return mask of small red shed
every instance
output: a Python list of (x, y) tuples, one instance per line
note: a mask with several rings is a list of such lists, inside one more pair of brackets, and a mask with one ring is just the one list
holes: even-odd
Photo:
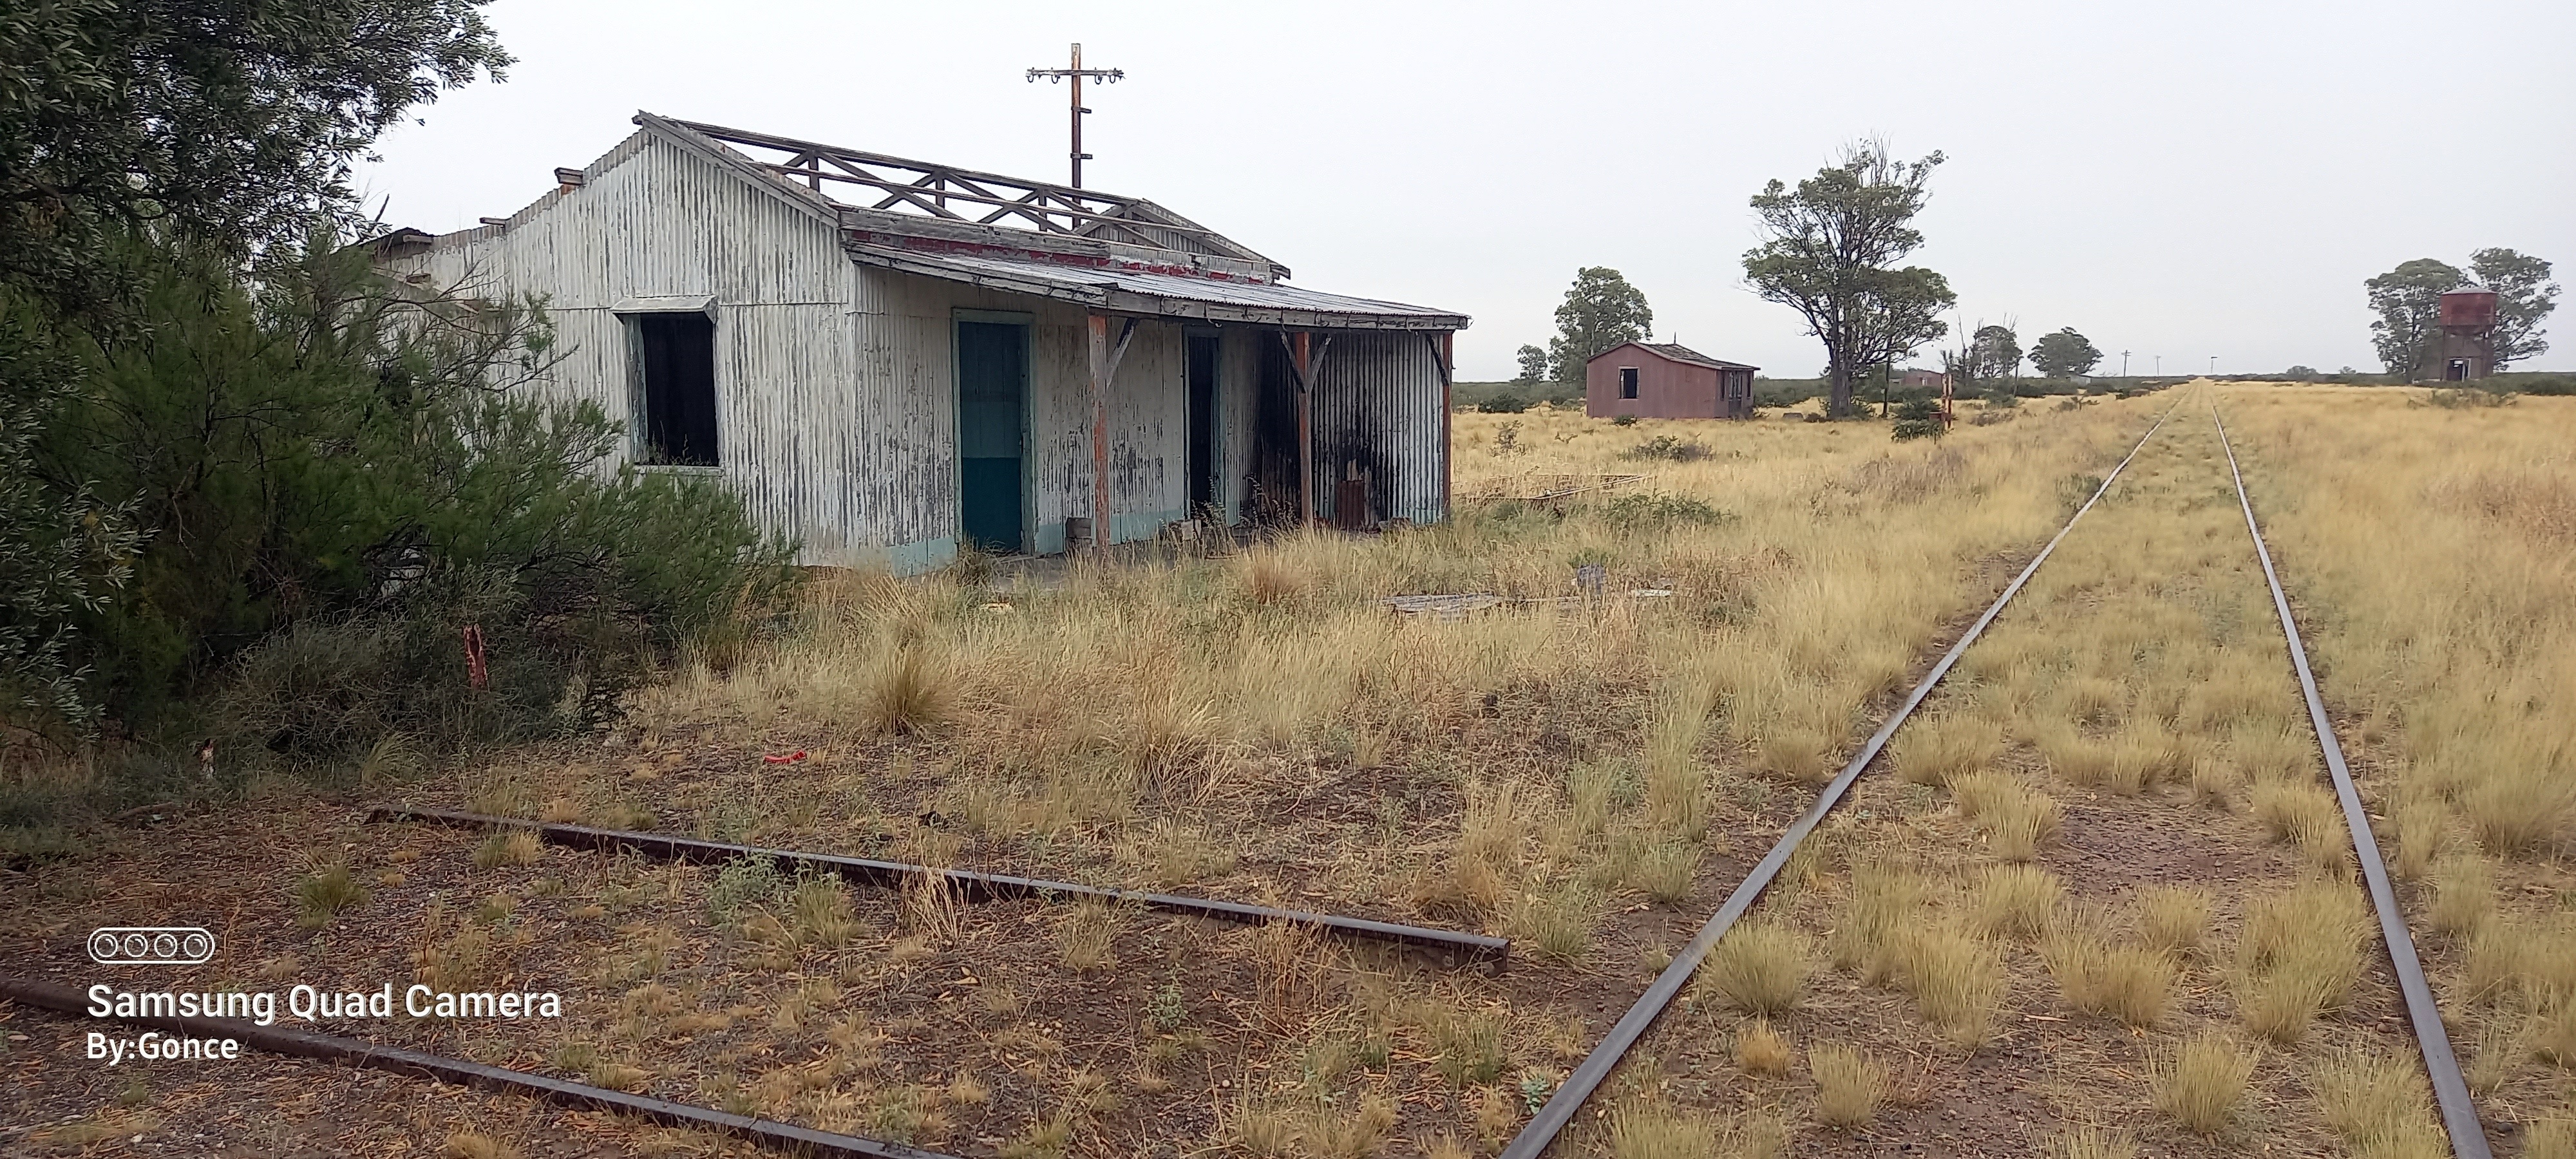
[(1631, 341), (1589, 358), (1586, 370), (1586, 413), (1588, 417), (1715, 418), (1753, 418), (1752, 378), (1759, 367), (1712, 358), (1676, 344), (1659, 344)]

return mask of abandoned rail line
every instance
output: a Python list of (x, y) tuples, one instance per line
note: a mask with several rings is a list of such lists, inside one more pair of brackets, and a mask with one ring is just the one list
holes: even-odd
[(2490, 1147), (2427, 980), (2360, 797), (2311, 670), (2292, 609), (2264, 539), (2236, 456), (2214, 402), (2210, 413), (2227, 458), (2235, 490), (2280, 623), (2312, 727), (2328, 769), (2381, 930), (2447, 1134), (2459, 1159), (2489, 1159)]
[[(1502, 1159), (1540, 1159), (1689, 982), (1703, 960), (1764, 895), (1805, 841), (1834, 810), (1916, 710), (2179, 409), (2179, 401), (2158, 419), (2004, 590), (1941, 657), (1708, 920), (1500, 1154)], [(2490, 1159), (2490, 1148), (2392, 888), (2380, 851), (2309, 666), (2291, 608), (2264, 540), (2235, 456), (2213, 402), (2210, 415), (2225, 448), (2236, 492), (2284, 634), (2317, 744), (2326, 762), (2379, 923), (2382, 937), (2452, 1148), (2459, 1159)]]
[(369, 822), (418, 822), (460, 827), (532, 831), (542, 843), (568, 848), (635, 853), (664, 862), (703, 864), (765, 859), (812, 873), (833, 875), (856, 886), (898, 887), (907, 882), (937, 881), (957, 890), (965, 901), (982, 902), (1031, 899), (1090, 900), (1148, 908), (1243, 924), (1293, 923), (1329, 934), (1445, 952), (1462, 961), (1487, 962), (1499, 968), (1509, 962), (1510, 941), (1500, 937), (1260, 905), (834, 855), (692, 839), (663, 834), (541, 822), (433, 808), (380, 806), (369, 810)]

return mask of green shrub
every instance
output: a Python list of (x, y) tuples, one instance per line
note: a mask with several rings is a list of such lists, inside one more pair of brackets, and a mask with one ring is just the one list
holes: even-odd
[(1615, 417), (1611, 420), (1613, 425), (1623, 427), (1636, 425), (1638, 418), (1634, 415), (1623, 414)]
[(1892, 425), (1892, 438), (1898, 442), (1927, 437), (1938, 439), (1945, 435), (1947, 430), (1937, 402), (1929, 399), (1911, 399), (1897, 407)]
[(1478, 409), (1484, 413), (1505, 414), (1518, 414), (1527, 411), (1532, 404), (1528, 398), (1516, 392), (1507, 390), (1495, 394), (1481, 403)]
[[(784, 596), (793, 546), (759, 532), (736, 497), (711, 479), (601, 468), (624, 448), (625, 433), (595, 405), (545, 403), (508, 389), (542, 377), (555, 357), (541, 302), (491, 303), (386, 286), (363, 249), (318, 240), (302, 255), (278, 255), (252, 284), (231, 263), (142, 237), (121, 252), (139, 288), (137, 324), (124, 337), (96, 341), (81, 395), (63, 404), (36, 451), (45, 473), (123, 505), (144, 533), (122, 591), (79, 612), (69, 662), (92, 672), (87, 691), (140, 740), (216, 737), (220, 772), (237, 778), (268, 764), (293, 772), (345, 771), (390, 732), (407, 733), (432, 751), (559, 732), (607, 720), (655, 655)], [(469, 675), (468, 632), (480, 637), (485, 679)]]
[(1691, 462), (1708, 458), (1713, 453), (1707, 445), (1693, 440), (1686, 440), (1674, 435), (1665, 434), (1656, 436), (1622, 453), (1622, 458), (1679, 462)]
[(1598, 511), (1604, 521), (1623, 530), (1659, 528), (1676, 524), (1713, 525), (1731, 521), (1734, 516), (1697, 498), (1667, 493), (1642, 492), (1621, 495), (1600, 504)]

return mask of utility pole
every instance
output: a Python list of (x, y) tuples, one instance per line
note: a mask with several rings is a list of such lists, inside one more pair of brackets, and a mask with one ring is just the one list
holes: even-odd
[(2131, 354), (2130, 350), (2122, 350), (2123, 366), (2121, 377), (2125, 379), (2129, 376), (2129, 362)]
[(2161, 378), (2161, 355), (2155, 355), (2155, 372), (2157, 377)]
[(2215, 378), (2215, 361), (2217, 356), (2210, 356), (2210, 371), (2209, 376)]
[(1092, 111), (1082, 105), (1082, 84), (1086, 77), (1106, 83), (1113, 83), (1123, 78), (1123, 69), (1085, 69), (1082, 65), (1080, 43), (1071, 45), (1071, 66), (1063, 69), (1029, 68), (1026, 79), (1031, 83), (1042, 77), (1054, 81), (1066, 79), (1071, 80), (1070, 149), (1071, 187), (1082, 187), (1082, 162), (1092, 156), (1082, 151), (1082, 125), (1084, 115)]

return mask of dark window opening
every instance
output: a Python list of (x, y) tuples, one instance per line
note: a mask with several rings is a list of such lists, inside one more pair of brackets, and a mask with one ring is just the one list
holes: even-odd
[(1639, 369), (1634, 367), (1623, 367), (1619, 369), (1620, 383), (1620, 397), (1624, 399), (1635, 399), (1639, 397)]
[(1219, 341), (1214, 335), (1192, 335), (1188, 340), (1189, 437), (1187, 459), (1190, 513), (1194, 518), (1218, 503), (1218, 482), (1214, 477), (1216, 431), (1215, 420)]
[(714, 321), (700, 312), (637, 315), (635, 322), (643, 380), (642, 419), (646, 462), (664, 465), (714, 466), (719, 465), (714, 367)]

